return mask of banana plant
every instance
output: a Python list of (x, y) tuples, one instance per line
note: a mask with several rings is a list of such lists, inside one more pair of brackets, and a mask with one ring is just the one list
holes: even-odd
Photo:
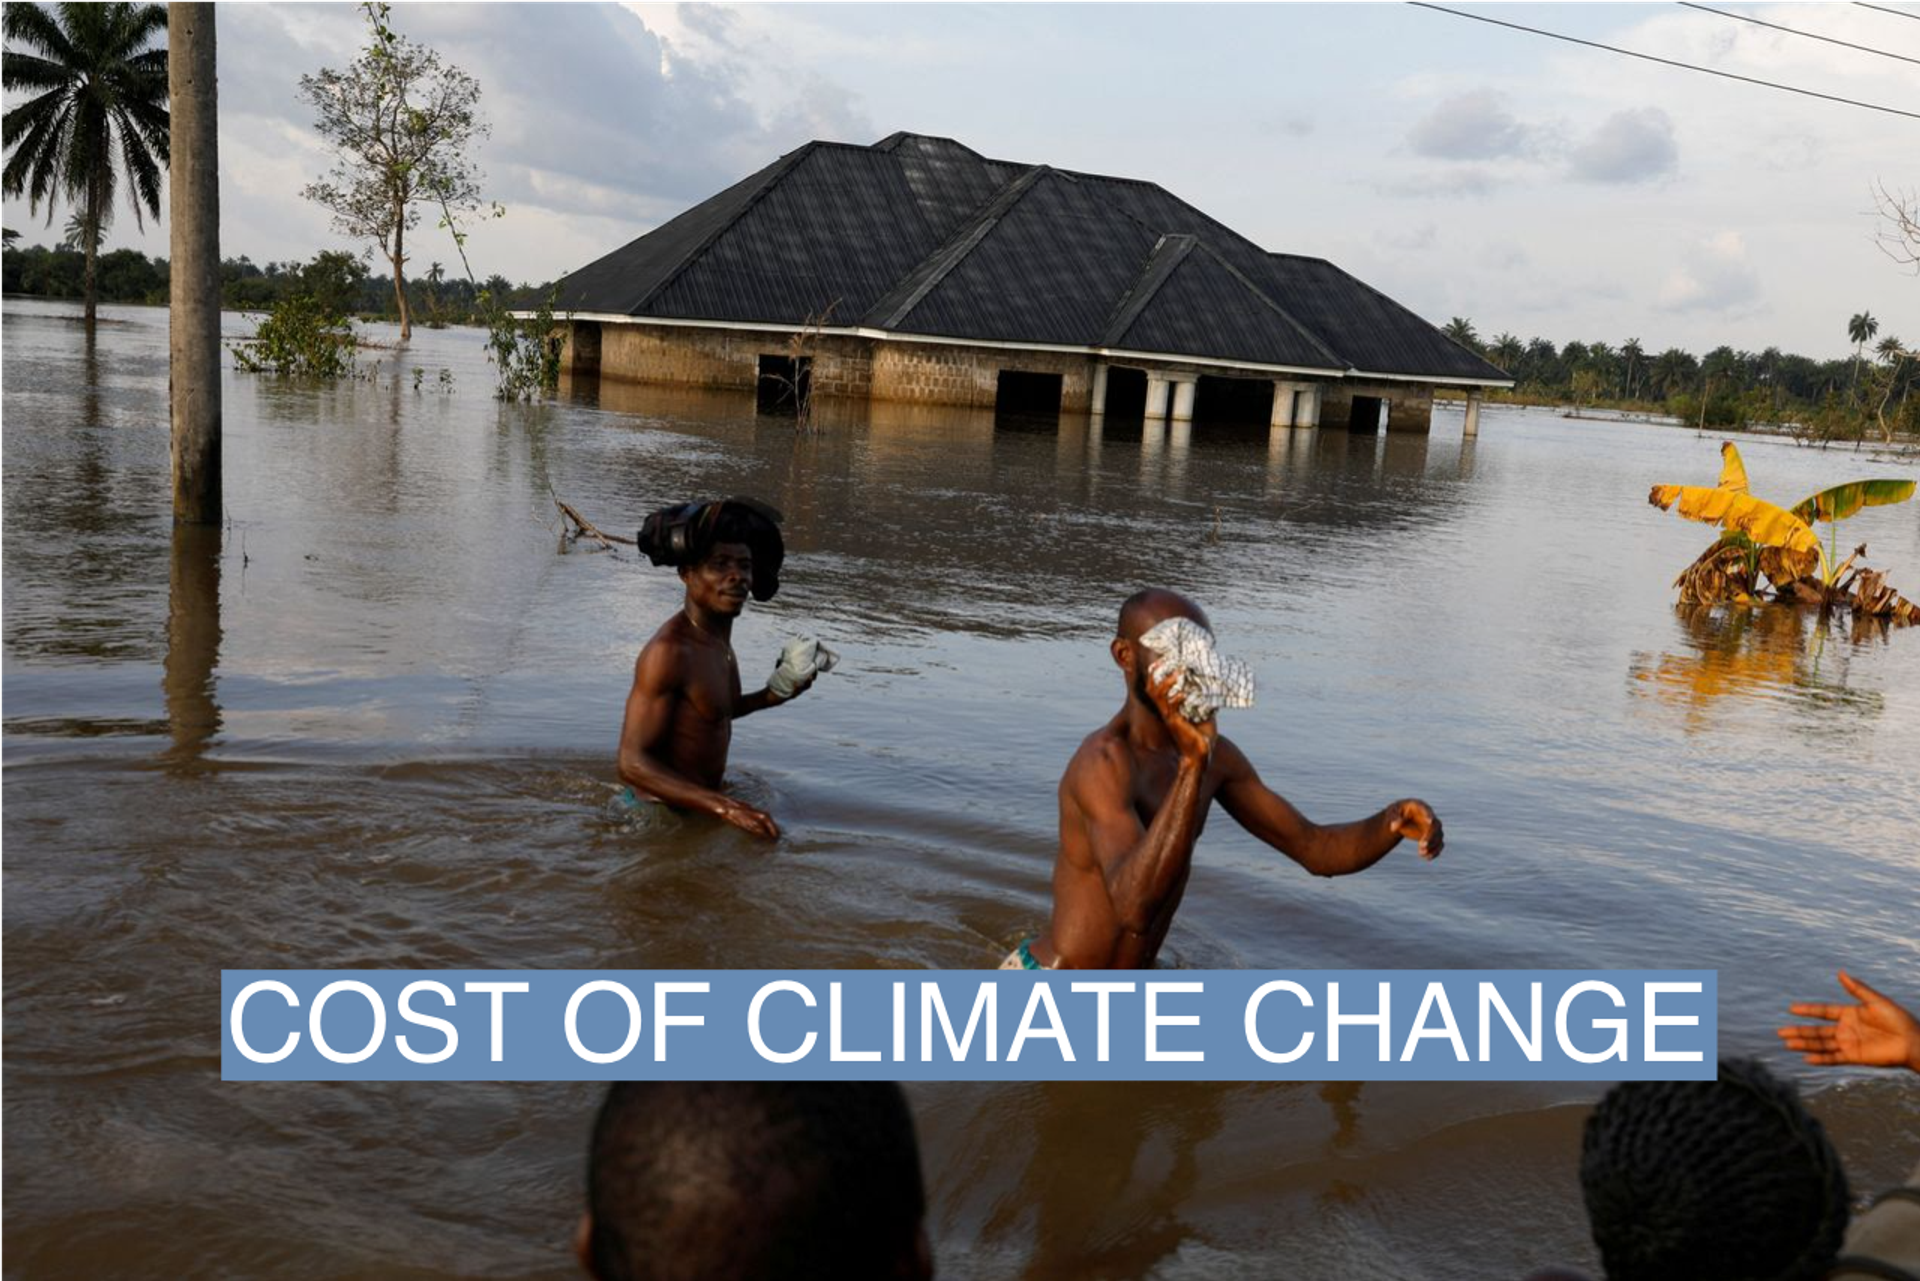
[[(1675, 580), (1686, 600), (1751, 602), (1762, 574), (1780, 595), (1791, 594), (1829, 604), (1842, 589), (1839, 583), (1865, 546), (1843, 561), (1838, 560), (1838, 523), (1867, 507), (1902, 503), (1913, 496), (1917, 485), (1912, 480), (1872, 479), (1853, 481), (1818, 492), (1787, 509), (1752, 496), (1744, 463), (1733, 442), (1721, 447), (1723, 466), (1716, 487), (1655, 485), (1648, 500), (1662, 510), (1673, 509), (1686, 519), (1718, 525), (1726, 532)], [(1831, 549), (1823, 547), (1813, 525), (1821, 520), (1829, 523)], [(1819, 583), (1819, 590), (1800, 591), (1797, 585), (1811, 577)]]

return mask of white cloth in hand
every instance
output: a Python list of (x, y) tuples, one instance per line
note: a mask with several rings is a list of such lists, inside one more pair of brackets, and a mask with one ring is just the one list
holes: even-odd
[(1161, 621), (1142, 636), (1140, 643), (1157, 655), (1148, 672), (1156, 682), (1171, 679), (1170, 698), (1186, 718), (1196, 723), (1205, 721), (1221, 708), (1247, 708), (1254, 704), (1254, 680), (1250, 668), (1240, 660), (1219, 655), (1212, 635), (1207, 629), (1189, 618), (1175, 617)]
[(768, 691), (781, 700), (792, 697), (799, 687), (820, 673), (831, 670), (838, 662), (838, 655), (813, 638), (796, 638), (786, 643), (767, 686)]

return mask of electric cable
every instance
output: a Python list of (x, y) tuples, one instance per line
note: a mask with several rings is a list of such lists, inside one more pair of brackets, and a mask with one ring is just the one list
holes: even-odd
[(1410, 5), (1473, 20), (1673, 67), (1874, 111), (1920, 120), (1920, 113), (1843, 97), (1688, 63), (1455, 9), (1421, 0), (1406, 0)]

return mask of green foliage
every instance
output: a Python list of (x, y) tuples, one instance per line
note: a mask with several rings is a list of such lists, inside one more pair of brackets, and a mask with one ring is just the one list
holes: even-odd
[(284, 299), (258, 324), (253, 339), (230, 346), (240, 369), (250, 372), (335, 379), (353, 374), (354, 341), (349, 322), (337, 312), (328, 310), (312, 296), (301, 292)]
[[(496, 398), (511, 401), (530, 400), (557, 390), (561, 371), (561, 332), (553, 310), (557, 289), (534, 308), (529, 319), (517, 319), (501, 307), (492, 306), (487, 343), (489, 359), (497, 369)], [(483, 305), (491, 306), (491, 291), (482, 290)]]
[(86, 254), (82, 287), (90, 324), (97, 299), (95, 267), (102, 230), (110, 221), (124, 172), (137, 225), (159, 216), (162, 177), (170, 149), (166, 50), (152, 44), (166, 31), (167, 7), (156, 4), (63, 4), (52, 8), (16, 0), (4, 9), (4, 77), (8, 98), (14, 102), (4, 113), (6, 161), (0, 184), (8, 198), (25, 196), (34, 215), (45, 203), (50, 223), (56, 199), (75, 211), (69, 223), (70, 247)]

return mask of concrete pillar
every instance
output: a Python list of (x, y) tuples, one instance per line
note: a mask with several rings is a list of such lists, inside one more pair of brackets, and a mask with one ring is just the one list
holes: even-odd
[(1481, 401), (1481, 395), (1477, 392), (1468, 392), (1466, 402), (1463, 437), (1470, 438), (1477, 436), (1479, 413)]
[(1089, 414), (1096, 416), (1104, 415), (1108, 383), (1108, 368), (1105, 364), (1095, 365), (1092, 377), (1089, 404)]
[(1176, 418), (1169, 428), (1169, 443), (1172, 453), (1177, 456), (1184, 454), (1190, 446), (1192, 430), (1191, 419), (1184, 420)]
[(1174, 384), (1172, 411), (1172, 419), (1178, 423), (1191, 422), (1195, 403), (1197, 382), (1192, 379), (1176, 380)]
[[(170, 444), (173, 517), (178, 524), (219, 526), (222, 517), (221, 452), (222, 422), (220, 348), (219, 170), (217, 148), (216, 18), (213, 3), (173, 3), (168, 6), (166, 67), (171, 111), (169, 130), (171, 162), (169, 185), (170, 260), (169, 369)], [(92, 304), (89, 300), (88, 337), (92, 338)]]
[(1149, 373), (1148, 378), (1145, 411), (1145, 421), (1149, 424), (1163, 423), (1167, 415), (1169, 394), (1169, 382), (1164, 376)]
[(1305, 394), (1296, 413), (1294, 425), (1306, 427), (1317, 427), (1320, 421), (1322, 394), (1322, 390), (1318, 385), (1310, 384), (1301, 389)]
[(1286, 381), (1275, 381), (1274, 386), (1274, 393), (1270, 425), (1274, 428), (1288, 428), (1293, 426), (1294, 402), (1294, 384)]

